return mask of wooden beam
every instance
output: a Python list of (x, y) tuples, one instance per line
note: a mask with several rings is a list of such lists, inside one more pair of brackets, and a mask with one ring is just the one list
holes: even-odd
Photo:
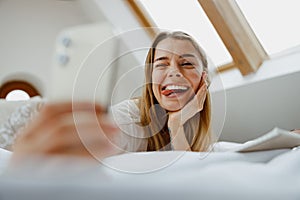
[(218, 73), (222, 73), (222, 72), (237, 68), (234, 62), (230, 62), (230, 63), (222, 65), (216, 68), (216, 72)]
[(152, 39), (153, 38), (155, 37), (157, 33), (157, 29), (153, 29), (153, 27), (156, 27), (156, 25), (151, 18), (152, 17), (147, 16), (145, 11), (141, 5), (137, 2), (134, 0), (125, 0), (125, 1), (127, 4), (132, 10), (134, 14), (135, 14), (139, 21), (142, 26), (146, 28), (146, 30)]
[(263, 48), (248, 23), (237, 4), (234, 0), (198, 0), (198, 1), (207, 15), (232, 57), (235, 66), (239, 68), (240, 72), (245, 75), (256, 72), (264, 60), (268, 59), (268, 55)]

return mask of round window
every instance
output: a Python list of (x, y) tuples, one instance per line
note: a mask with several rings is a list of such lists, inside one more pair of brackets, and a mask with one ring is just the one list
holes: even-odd
[(9, 81), (11, 82), (7, 82), (0, 87), (0, 98), (4, 98), (9, 101), (22, 100), (27, 100), (31, 97), (36, 96), (40, 96), (40, 94), (36, 88), (29, 83), (24, 81)]

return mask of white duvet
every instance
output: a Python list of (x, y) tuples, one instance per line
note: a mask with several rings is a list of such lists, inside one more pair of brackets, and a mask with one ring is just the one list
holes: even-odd
[(43, 165), (33, 164), (29, 167), (23, 166), (23, 170), (12, 172), (5, 172), (0, 178), (0, 200), (13, 199), (57, 199), (106, 199), (173, 199), (273, 199), (300, 199), (300, 150), (274, 150), (250, 153), (241, 153), (225, 152), (221, 153), (170, 152), (154, 152), (123, 154), (105, 159), (102, 166), (91, 165), (81, 160), (74, 160), (55, 159), (44, 161)]

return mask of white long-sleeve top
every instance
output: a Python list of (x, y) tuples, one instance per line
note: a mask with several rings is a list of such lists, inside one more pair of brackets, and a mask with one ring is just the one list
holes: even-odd
[[(140, 113), (139, 109), (135, 100), (126, 100), (111, 107), (112, 117), (115, 122), (121, 130), (122, 132), (118, 138), (117, 141), (118, 144), (123, 150), (131, 152), (147, 151), (147, 147), (148, 141), (142, 126), (139, 125), (140, 121)], [(225, 151), (233, 148), (240, 144), (229, 142), (219, 142), (212, 144), (212, 151)], [(186, 135), (187, 138), (191, 138), (191, 135)]]

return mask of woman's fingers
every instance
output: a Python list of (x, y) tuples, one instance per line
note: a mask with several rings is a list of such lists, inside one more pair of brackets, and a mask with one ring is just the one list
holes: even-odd
[(204, 103), (206, 99), (207, 91), (207, 86), (208, 88), (207, 81), (207, 73), (205, 72), (203, 72), (199, 86), (200, 86), (197, 92), (190, 102), (188, 102), (180, 111), (174, 112), (169, 112), (169, 123), (172, 124), (178, 124), (182, 125), (188, 120), (203, 109)]
[(104, 112), (103, 111), (102, 107), (91, 103), (83, 102), (71, 103), (73, 102), (65, 102), (61, 103), (49, 103), (44, 106), (39, 114), (36, 118), (34, 122), (27, 128), (26, 133), (22, 133), (25, 134), (33, 134), (37, 132), (35, 130), (42, 128), (44, 129), (47, 124), (49, 125), (49, 120), (55, 119), (55, 118), (64, 114), (66, 114), (74, 112), (85, 111), (93, 112), (96, 114), (94, 115), (99, 115)]
[(107, 134), (115, 134), (117, 129), (104, 127), (103, 130), (105, 130), (106, 134), (103, 132), (99, 130), (99, 126), (94, 124), (78, 124), (75, 126), (70, 126), (69, 129), (64, 129), (67, 131), (59, 138), (55, 137), (55, 133), (51, 135), (52, 142), (48, 145), (48, 149), (44, 151), (50, 154), (60, 154), (69, 155), (69, 154), (81, 156), (95, 157), (100, 158), (108, 156), (109, 155), (105, 155), (112, 150), (113, 145), (109, 138)]
[(206, 97), (208, 84), (207, 86), (207, 73), (205, 72), (203, 72), (200, 84), (200, 87), (195, 96), (195, 97), (197, 100), (197, 108), (198, 112), (202, 110), (203, 108), (203, 107)]
[(187, 103), (188, 104), (184, 106), (180, 113), (181, 113), (181, 121), (183, 125), (188, 119), (189, 119), (195, 115), (196, 113), (200, 112), (203, 108), (206, 97), (207, 91), (207, 84), (206, 82), (207, 76), (206, 72), (203, 72), (202, 77), (200, 83), (200, 87), (197, 92), (196, 94), (191, 101)]
[(55, 118), (56, 116), (60, 116), (67, 113), (87, 112), (95, 113), (95, 115), (99, 115), (104, 112), (104, 109), (99, 105), (91, 103), (85, 102), (77, 102), (75, 103), (71, 102), (64, 102), (60, 103), (54, 103), (46, 104), (42, 110), (41, 111), (41, 115), (39, 119), (37, 120), (44, 122), (45, 120)]

